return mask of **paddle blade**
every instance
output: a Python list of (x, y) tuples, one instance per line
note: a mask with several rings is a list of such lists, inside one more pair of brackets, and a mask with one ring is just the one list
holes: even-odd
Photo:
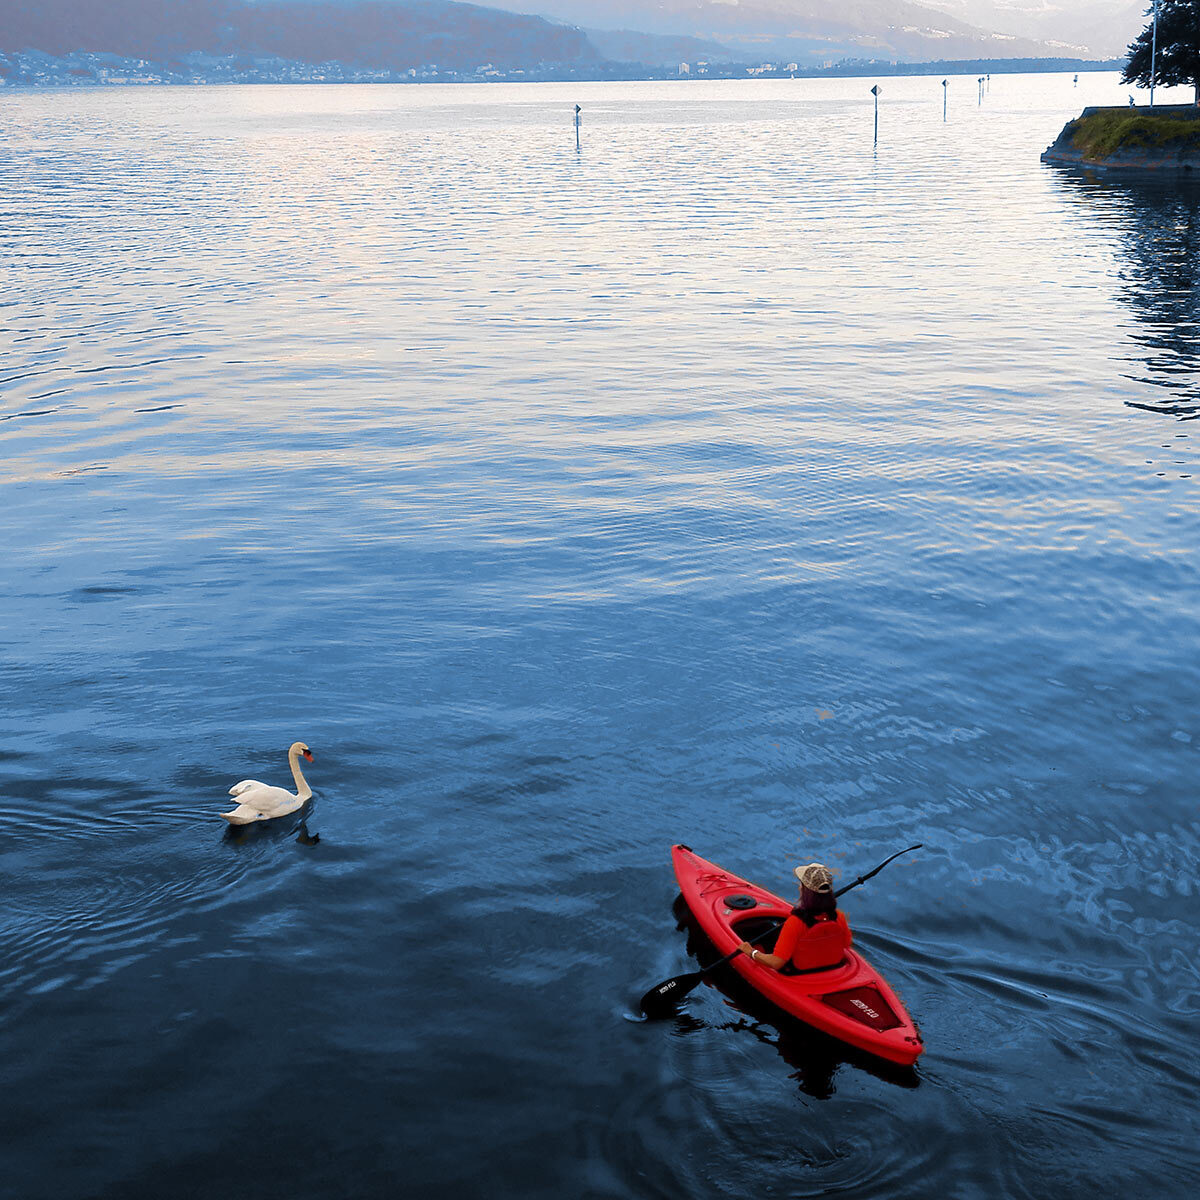
[(641, 1011), (649, 1018), (661, 1017), (670, 1014), (680, 1000), (694, 989), (704, 976), (701, 971), (670, 978), (644, 994), (639, 1003)]

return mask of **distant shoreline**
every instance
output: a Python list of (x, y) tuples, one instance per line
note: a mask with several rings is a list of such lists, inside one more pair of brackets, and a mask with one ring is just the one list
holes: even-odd
[(79, 52), (57, 58), (37, 52), (0, 53), (0, 93), (64, 87), (175, 86), (215, 86), (223, 84), (382, 84), (674, 81), (682, 83), (715, 80), (844, 78), (990, 74), (1089, 73), (1118, 70), (1123, 60), (1043, 59), (975, 59), (904, 63), (854, 59), (825, 67), (802, 67), (779, 63), (746, 64), (701, 62), (668, 67), (612, 62), (499, 69), (488, 64), (473, 71), (443, 70), (431, 65), (392, 71), (348, 66), (338, 63), (313, 63), (238, 55), (221, 57), (193, 54), (166, 64), (108, 54)]

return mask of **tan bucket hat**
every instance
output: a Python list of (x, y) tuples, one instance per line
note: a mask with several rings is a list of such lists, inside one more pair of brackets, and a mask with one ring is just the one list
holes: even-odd
[(815, 893), (831, 893), (833, 889), (833, 882), (831, 873), (825, 865), (818, 863), (812, 863), (795, 868), (794, 873), (802, 886)]

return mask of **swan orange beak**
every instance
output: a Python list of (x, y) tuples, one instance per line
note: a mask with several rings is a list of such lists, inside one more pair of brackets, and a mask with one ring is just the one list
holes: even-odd
[(313, 761), (313, 753), (309, 750), (303, 750), (303, 757), (307, 760), (311, 762)]

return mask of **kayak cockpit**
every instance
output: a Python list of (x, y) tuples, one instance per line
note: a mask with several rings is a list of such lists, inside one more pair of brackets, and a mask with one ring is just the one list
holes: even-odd
[[(782, 925), (777, 915), (773, 918), (761, 917), (749, 917), (730, 925), (730, 930), (740, 938), (751, 943), (757, 948), (769, 953), (773, 952), (778, 936), (778, 928)], [(848, 956), (844, 955), (834, 963), (818, 967), (803, 969), (798, 968), (789, 962), (779, 970), (778, 975), (785, 977), (818, 977), (845, 967), (849, 961)]]
[[(851, 963), (849, 955), (844, 955), (836, 964), (805, 970), (797, 969), (789, 963), (778, 971), (778, 977), (799, 983), (803, 981), (805, 991), (813, 993), (811, 997), (845, 1017), (876, 1032), (882, 1032), (898, 1028), (905, 1023), (880, 990), (870, 982), (823, 993), (824, 987), (847, 982), (845, 978), (838, 980), (835, 975)], [(766, 951), (772, 950), (778, 935), (769, 932), (778, 921), (762, 917), (750, 917), (731, 925), (731, 930), (746, 941), (751, 941), (760, 934), (766, 934), (754, 945)]]
[(782, 925), (781, 915), (771, 917), (761, 916), (750, 916), (730, 924), (730, 928), (740, 939), (750, 942), (757, 948), (767, 952), (772, 952), (778, 937), (778, 932)]

